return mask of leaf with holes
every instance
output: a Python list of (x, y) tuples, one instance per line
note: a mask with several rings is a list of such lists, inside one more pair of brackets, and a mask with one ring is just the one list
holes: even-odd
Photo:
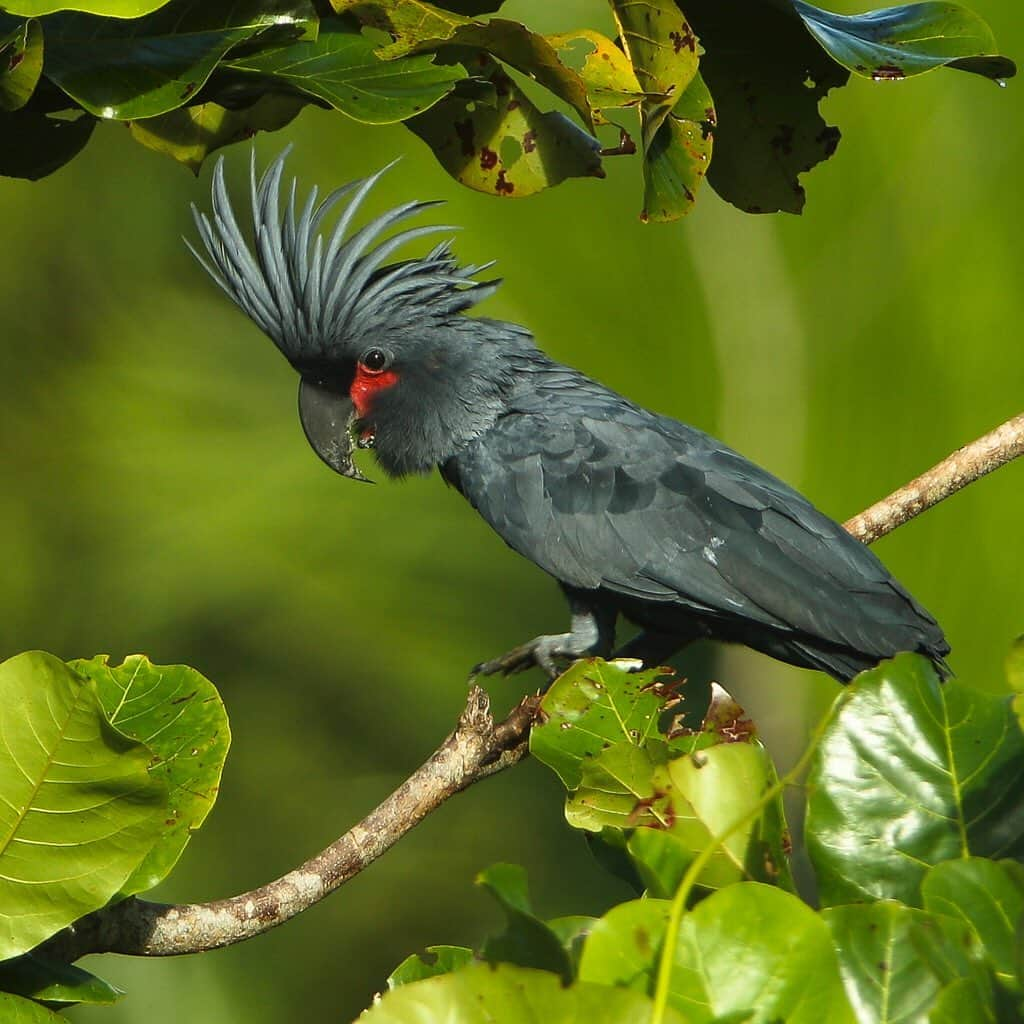
[(160, 839), (120, 891), (125, 895), (150, 889), (167, 875), (178, 860), (193, 831), (199, 828), (215, 802), (230, 741), (230, 732), (225, 708), (213, 684), (188, 666), (156, 666), (141, 654), (128, 657), (120, 666), (111, 667), (105, 654), (88, 661), (81, 660), (70, 663), (75, 672), (93, 681), (100, 700), (112, 724), (123, 733), (147, 745), (155, 756), (149, 768), (150, 775), (164, 784), (168, 792), (167, 813), (163, 819)]
[(125, 120), (153, 117), (182, 106), (203, 87), (223, 57), (233, 47), (258, 35), (268, 41), (296, 35), (316, 35), (317, 19), (310, 0), (243, 0), (237, 3), (176, 0), (144, 18), (125, 21), (74, 13), (62, 13), (47, 19), (44, 73), (88, 112), (103, 118)]
[(429, 960), (418, 954), (413, 954), (406, 958), (389, 976), (387, 980), (388, 989), (394, 989), (406, 984), (449, 973), (471, 964), (474, 960), (473, 950), (467, 947), (444, 945), (428, 946), (425, 951)]
[(962, 922), (908, 907), (891, 900), (871, 905), (838, 906), (823, 911), (821, 916), (831, 935), (847, 995), (861, 1024), (890, 1024), (923, 1020), (944, 987), (961, 980), (972, 986), (976, 1006), (990, 1001), (984, 971), (972, 958), (974, 939), (969, 927)]
[(317, 98), (357, 121), (370, 124), (385, 124), (401, 121), (427, 110), (448, 94), (465, 73), (461, 65), (436, 65), (430, 55), (411, 56), (392, 61), (381, 60), (375, 53), (375, 43), (346, 18), (327, 18), (322, 21), (317, 39), (300, 41), (288, 46), (256, 53), (227, 62), (226, 66), (237, 72), (259, 76), (263, 79)]
[(12, 658), (0, 665), (0, 830), (0, 959), (20, 955), (80, 917), (102, 906), (118, 893), (160, 837), (167, 812), (168, 786), (147, 770), (154, 754), (146, 745), (129, 738), (109, 724), (93, 683), (80, 677), (52, 655), (34, 652)]
[(496, 62), (481, 53), (474, 69), (493, 89), (494, 105), (480, 101), (479, 95), (457, 91), (425, 113), (407, 121), (408, 127), (431, 147), (443, 168), (461, 183), (476, 190), (506, 198), (521, 198), (555, 185), (569, 177), (604, 177), (600, 156), (600, 143), (559, 112), (542, 113)]
[(13, 111), (25, 106), (34, 91), (42, 72), (43, 60), (43, 35), (39, 21), (29, 20), (0, 39), (0, 110)]
[(987, 23), (971, 10), (949, 2), (923, 2), (876, 10), (860, 15), (842, 15), (820, 9), (800, 0), (794, 0), (794, 6), (813, 36), (835, 61), (859, 75), (879, 81), (901, 79), (946, 66), (974, 73), (997, 80), (1010, 78), (1017, 72), (1013, 62), (997, 53), (995, 39)]
[(252, 137), (259, 131), (276, 131), (290, 123), (306, 103), (305, 97), (267, 93), (250, 106), (240, 109), (229, 109), (212, 102), (183, 107), (160, 116), (130, 122), (131, 136), (146, 147), (165, 154), (198, 174), (203, 162), (209, 154), (223, 147)]
[(891, 898), (920, 906), (920, 885), (929, 867), (943, 861), (971, 856), (1024, 857), (1024, 806), (1019, 797), (1024, 780), (1024, 736), (1008, 699), (973, 690), (956, 680), (940, 683), (931, 664), (920, 655), (902, 654), (855, 679), (852, 695), (826, 733), (809, 776), (810, 793), (806, 830), (807, 846), (818, 877), (820, 898), (824, 904)]

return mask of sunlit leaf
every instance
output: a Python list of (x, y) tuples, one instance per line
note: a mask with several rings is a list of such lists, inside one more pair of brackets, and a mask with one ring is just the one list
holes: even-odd
[(921, 1021), (941, 990), (953, 980), (966, 979), (975, 986), (974, 1002), (982, 1000), (985, 994), (977, 979), (982, 977), (970, 957), (972, 938), (968, 927), (961, 922), (908, 907), (894, 901), (884, 901), (880, 903), (834, 907), (823, 912), (822, 917), (830, 932), (839, 958), (839, 965), (846, 991), (860, 1024), (891, 1024)]
[(0, 992), (0, 1018), (7, 1024), (60, 1024), (67, 1019), (35, 1002), (17, 995)]
[(53, 1004), (73, 1004), (80, 1003), (106, 1005), (114, 1003), (124, 994), (121, 990), (75, 965), (53, 960), (37, 953), (29, 953), (0, 963), (0, 990)]
[(450, 973), (466, 966), (474, 961), (474, 952), (467, 947), (444, 945), (428, 946), (425, 951), (429, 959), (417, 954), (410, 955), (388, 976), (387, 985), (390, 990), (407, 984), (427, 978)]
[[(639, 993), (596, 984), (578, 983), (564, 988), (559, 978), (548, 972), (513, 966), (477, 964), (452, 973), (406, 985), (387, 993), (360, 1018), (360, 1024), (424, 1024), (436, 1021), (449, 1021), (461, 1024), (650, 1024), (652, 1002)], [(671, 1007), (664, 1017), (662, 1024), (687, 1024)]]
[(32, 95), (41, 74), (43, 63), (43, 35), (39, 22), (33, 19), (27, 21), (15, 30), (0, 38), (0, 111), (14, 111), (24, 106)]
[(159, 838), (167, 812), (167, 784), (149, 773), (152, 751), (109, 726), (92, 682), (82, 679), (56, 658), (38, 651), (8, 659), (0, 668), (0, 812), (0, 959), (23, 953), (83, 915), (104, 905), (118, 892)]
[(1016, 639), (1007, 653), (1005, 660), (1005, 666), (1007, 682), (1012, 689), (1018, 693), (1024, 693), (1024, 635)]
[(579, 969), (580, 980), (650, 992), (669, 914), (670, 901), (657, 899), (639, 899), (617, 905), (592, 925), (585, 941)]
[(133, 19), (150, 13), (167, 4), (169, 0), (4, 0), (3, 9), (10, 14), (29, 16), (39, 16), (65, 10), (79, 11), (110, 18)]
[(252, 137), (259, 131), (276, 131), (290, 123), (306, 103), (303, 97), (266, 93), (251, 106), (240, 109), (229, 109), (213, 102), (180, 108), (157, 117), (130, 122), (130, 133), (138, 142), (183, 164), (197, 174), (207, 156), (218, 149)]
[(808, 850), (817, 873), (820, 897), (824, 905), (892, 897), (912, 905), (920, 905), (920, 885), (928, 867), (946, 860), (971, 856), (1018, 857), (1024, 856), (1024, 803), (1019, 799), (1024, 781), (1024, 736), (1008, 699), (973, 690), (956, 680), (940, 683), (930, 663), (921, 656), (903, 654), (856, 678), (851, 697), (829, 728), (811, 771), (806, 833)]
[(182, 106), (201, 89), (230, 48), (262, 32), (272, 32), (275, 39), (284, 34), (315, 35), (317, 20), (310, 0), (243, 0), (237, 3), (210, 3), (203, 0), (175, 0), (153, 13), (137, 20), (121, 21), (84, 14), (62, 13), (46, 20), (44, 73), (91, 114), (108, 119), (131, 120), (155, 116)]
[(456, 82), (466, 76), (461, 65), (436, 65), (430, 55), (413, 56), (386, 62), (375, 55), (375, 43), (360, 31), (357, 25), (345, 19), (329, 18), (322, 21), (317, 39), (300, 41), (288, 46), (260, 52), (230, 61), (228, 65), (232, 70), (261, 76), (319, 99), (352, 118), (365, 123), (382, 124), (404, 120), (428, 109), (449, 93)]
[(199, 828), (215, 802), (230, 741), (230, 732), (225, 708), (213, 684), (188, 666), (157, 666), (141, 655), (130, 656), (120, 665), (111, 667), (103, 655), (70, 663), (77, 673), (93, 681), (109, 721), (124, 734), (147, 745), (155, 756), (149, 773), (166, 784), (168, 796), (161, 838), (121, 889), (125, 895), (143, 891), (160, 882), (177, 862), (193, 831)]
[(473, 189), (502, 197), (519, 198), (533, 194), (573, 176), (604, 177), (600, 156), (600, 143), (559, 112), (542, 113), (496, 63), (482, 54), (473, 70), (494, 89), (494, 105), (455, 92), (430, 110), (408, 121), (409, 128), (429, 145), (444, 169), (457, 180)]
[(593, 120), (598, 124), (606, 122), (603, 109), (632, 106), (649, 95), (640, 84), (631, 62), (621, 49), (605, 36), (588, 28), (546, 37), (558, 54), (561, 63), (576, 70), (584, 84)]
[(925, 877), (921, 886), (924, 906), (928, 911), (964, 921), (977, 936), (987, 958), (1002, 983), (1013, 989), (1019, 988), (1016, 972), (1016, 942), (1024, 907), (1024, 880), (1006, 864), (980, 858), (942, 862), (932, 868)]
[(820, 9), (800, 0), (794, 0), (794, 6), (815, 38), (836, 61), (857, 74), (877, 80), (898, 80), (944, 66), (949, 66), (995, 79), (1007, 79), (1017, 72), (1013, 62), (997, 54), (994, 36), (984, 19), (967, 8), (949, 2), (924, 2), (880, 9), (857, 15), (843, 15)]

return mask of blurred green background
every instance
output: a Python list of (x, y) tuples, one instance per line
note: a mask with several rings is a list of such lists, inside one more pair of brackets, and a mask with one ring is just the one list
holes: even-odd
[[(159, 663), (188, 662), (216, 682), (232, 716), (234, 739), (218, 807), (158, 896), (169, 901), (203, 900), (241, 892), (292, 868), (352, 825), (427, 755), (462, 709), (469, 666), (539, 632), (561, 629), (566, 613), (554, 583), (509, 551), (437, 477), (368, 488), (335, 477), (305, 445), (295, 412), (296, 378), (272, 346), (209, 282), (184, 249), (189, 202), (207, 203), (209, 166), (197, 182), (179, 166), (134, 144), (123, 127), (101, 125), (83, 156), (44, 182), (0, 182), (3, 233), (0, 356), (0, 534), (5, 540), (0, 592), (2, 656), (38, 646), (65, 657), (145, 652)], [(692, 217), (664, 228), (641, 225), (639, 166), (628, 158), (607, 161), (608, 180), (571, 181), (530, 201), (500, 201), (459, 188), (402, 126), (371, 129), (311, 108), (286, 132), (257, 140), (261, 163), (291, 140), (300, 181), (330, 187), (405, 155), (375, 195), (376, 210), (412, 197), (448, 199), (444, 217), (465, 226), (456, 249), (467, 262), (497, 258), (506, 283), (484, 312), (528, 325), (547, 350), (649, 406), (700, 425), (789, 480), (837, 519), (852, 514), (1024, 406), (1023, 87), (939, 71), (907, 83), (854, 82), (827, 100), (824, 113), (845, 135), (836, 156), (804, 179), (809, 199), (803, 218), (744, 216), (705, 189)], [(118, 1008), (77, 1011), (76, 1020), (122, 1022), (348, 1020), (366, 1005), (399, 959), (431, 942), (475, 942), (498, 918), (472, 876), (497, 859), (525, 863), (542, 914), (596, 913), (625, 894), (563, 823), (559, 784), (529, 762), (454, 799), (378, 863), (312, 911), (269, 935), (222, 952), (172, 961), (94, 960), (91, 967), (131, 991)], [(880, 555), (947, 628), (957, 675), (974, 685), (1000, 690), (1004, 649), (1024, 628), (1023, 464), (981, 482), (876, 545)], [(742, 651), (694, 652), (687, 669), (694, 678), (718, 677), (752, 712), (780, 764), (789, 765), (837, 684)], [(502, 12), (544, 30), (610, 26), (601, 2), (509, 2)], [(1024, 56), (1024, 19), (1015, 0), (973, 0), (1010, 56)], [(506, 707), (538, 679), (494, 680), (495, 702)], [(228, 151), (230, 174), (241, 184), (248, 152)]]

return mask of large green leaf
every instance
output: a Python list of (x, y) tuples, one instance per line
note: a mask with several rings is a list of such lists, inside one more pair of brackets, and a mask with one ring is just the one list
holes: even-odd
[(59, 1024), (66, 1019), (60, 1015), (35, 1002), (17, 995), (0, 992), (0, 1019), (6, 1024)]
[(409, 128), (430, 146), (444, 169), (463, 185), (497, 196), (515, 198), (531, 195), (573, 176), (604, 177), (600, 156), (600, 143), (559, 112), (542, 113), (497, 63), (481, 53), (473, 70), (487, 83), (490, 102), (478, 94), (458, 91), (426, 112), (408, 121)]
[(897, 80), (947, 65), (995, 79), (1005, 79), (1017, 73), (1013, 62), (997, 54), (995, 39), (987, 23), (972, 11), (957, 4), (945, 2), (924, 2), (876, 10), (860, 15), (842, 15), (820, 9), (800, 0), (794, 0), (794, 5), (810, 32), (836, 61), (857, 74), (877, 80)]
[(892, 897), (912, 905), (920, 904), (920, 884), (928, 867), (946, 860), (971, 856), (1014, 857), (1024, 856), (1024, 802), (1019, 798), (1024, 782), (1024, 735), (1008, 700), (968, 688), (956, 680), (940, 683), (930, 663), (919, 655), (903, 654), (856, 678), (851, 697), (827, 731), (809, 776), (810, 795), (806, 828), (807, 846), (818, 877), (820, 897), (824, 905)]
[(250, 138), (259, 131), (275, 131), (290, 123), (306, 103), (304, 97), (267, 93), (250, 106), (239, 109), (229, 109), (213, 102), (209, 102), (181, 108), (156, 117), (130, 122), (131, 135), (144, 146), (167, 155), (190, 169), (197, 175), (206, 157), (217, 149)]
[(693, 1024), (700, 1024), (735, 1014), (735, 1019), (761, 1024), (784, 1020), (787, 1024), (853, 1024), (854, 1016), (844, 992), (830, 936), (821, 917), (794, 896), (773, 887), (754, 883), (739, 883), (712, 894), (683, 919), (673, 964), (669, 1002)]
[(52, 1004), (70, 1004), (83, 1003), (108, 1006), (118, 1000), (124, 992), (75, 965), (53, 960), (36, 953), (29, 953), (0, 963), (0, 990)]
[[(452, 973), (405, 985), (386, 994), (360, 1017), (360, 1024), (422, 1024), (445, 1021), (460, 1024), (649, 1024), (652, 1007), (650, 1000), (636, 992), (594, 984), (577, 983), (565, 988), (556, 976), (548, 972), (507, 965), (492, 966), (477, 964)], [(663, 1019), (663, 1024), (687, 1024), (682, 1017), (670, 1010)]]
[(591, 925), (584, 946), (579, 968), (579, 980), (630, 988), (649, 994), (653, 989), (653, 982), (671, 905), (668, 900), (645, 898), (619, 904)]
[(238, 72), (262, 76), (275, 83), (313, 96), (358, 121), (373, 124), (384, 124), (404, 120), (431, 107), (449, 93), (457, 81), (466, 76), (461, 65), (435, 65), (430, 55), (412, 56), (385, 62), (374, 54), (375, 43), (347, 18), (329, 18), (322, 21), (317, 39), (300, 41), (287, 46), (255, 53), (229, 62), (227, 66)]
[(467, 947), (444, 945), (428, 946), (425, 951), (430, 960), (418, 954), (413, 954), (406, 958), (389, 976), (387, 980), (388, 989), (392, 989), (431, 977), (450, 973), (471, 964), (474, 959), (474, 952)]
[(891, 900), (870, 905), (836, 906), (821, 913), (838, 954), (843, 983), (860, 1024), (909, 1024), (923, 1020), (939, 993), (950, 983), (960, 979), (973, 987), (975, 1004), (988, 1000), (982, 974), (970, 958), (973, 937), (964, 923), (908, 907)]
[(93, 681), (109, 721), (124, 734), (147, 745), (155, 756), (149, 767), (150, 775), (166, 784), (168, 796), (161, 838), (121, 889), (125, 895), (150, 889), (166, 876), (178, 860), (193, 831), (199, 828), (216, 800), (225, 759), (230, 743), (230, 732), (225, 707), (212, 683), (195, 670), (186, 666), (157, 666), (141, 655), (130, 656), (119, 666), (111, 667), (105, 654), (88, 661), (82, 660), (70, 663), (75, 672)]
[(806, 199), (798, 176), (833, 154), (839, 140), (838, 129), (827, 126), (818, 111), (818, 104), (830, 89), (845, 84), (850, 74), (831, 59), (809, 33), (788, 0), (687, 0), (686, 13), (706, 51), (700, 62), (700, 71), (716, 103), (715, 156), (708, 172), (709, 183), (724, 198), (746, 212), (800, 212)]
[(926, 875), (922, 884), (923, 904), (928, 911), (962, 920), (974, 931), (988, 960), (1001, 983), (1014, 991), (1020, 988), (1016, 973), (1017, 961), (1017, 944), (1024, 913), (1024, 881), (1012, 862), (1001, 863), (981, 858), (970, 858), (964, 860), (946, 861), (935, 866)]
[(130, 120), (160, 115), (183, 105), (202, 88), (228, 50), (260, 33), (316, 35), (317, 18), (310, 0), (240, 0), (236, 2), (200, 0), (175, 0), (151, 14), (135, 20), (121, 21), (76, 13), (59, 14), (47, 19), (44, 73), (91, 114), (108, 119)]
[(35, 111), (23, 109), (12, 113), (0, 113), (0, 175), (35, 180), (47, 176), (75, 157), (88, 142), (96, 123), (93, 117), (86, 115), (73, 119), (51, 117)]
[(104, 905), (119, 891), (157, 841), (167, 814), (167, 784), (147, 771), (153, 755), (148, 747), (123, 735), (108, 723), (93, 683), (80, 677), (52, 655), (35, 652), (16, 656), (0, 665), (0, 876), (0, 959), (23, 953), (83, 915)]
[(3, 9), (12, 15), (39, 16), (65, 10), (81, 11), (105, 17), (127, 19), (139, 18), (167, 4), (169, 0), (4, 0)]
[(11, 111), (19, 109), (27, 103), (35, 89), (42, 71), (43, 61), (43, 35), (39, 22), (32, 18), (0, 39), (0, 110)]

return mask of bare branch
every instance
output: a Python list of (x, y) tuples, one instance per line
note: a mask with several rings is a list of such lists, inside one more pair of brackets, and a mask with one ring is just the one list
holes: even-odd
[[(165, 905), (132, 898), (89, 915), (44, 943), (40, 951), (69, 962), (90, 953), (107, 952), (146, 956), (182, 955), (230, 945), (272, 929), (313, 905), (369, 865), (446, 800), (468, 786), (521, 760), (526, 755), (529, 730), (539, 704), (539, 697), (528, 697), (502, 722), (494, 723), (485, 691), (473, 685), (457, 727), (423, 765), (368, 816), (321, 853), (279, 879), (239, 896), (204, 904)], [(1024, 453), (1024, 417), (1023, 413), (966, 447), (845, 524), (847, 531), (869, 544), (978, 478)]]
[(845, 523), (845, 529), (864, 543), (869, 544), (948, 497), (968, 484), (1005, 464), (1024, 453), (1024, 412), (975, 441), (959, 449), (934, 467)]
[(529, 730), (540, 699), (528, 696), (500, 724), (493, 721), (486, 692), (474, 684), (456, 728), (423, 765), (374, 810), (324, 851), (275, 881), (241, 895), (204, 904), (165, 905), (132, 898), (85, 917), (46, 942), (39, 952), (69, 962), (89, 953), (108, 952), (147, 956), (163, 956), (199, 952), (230, 945), (272, 929), (313, 905), (369, 865), (447, 799), (477, 781), (519, 761), (526, 753)]

